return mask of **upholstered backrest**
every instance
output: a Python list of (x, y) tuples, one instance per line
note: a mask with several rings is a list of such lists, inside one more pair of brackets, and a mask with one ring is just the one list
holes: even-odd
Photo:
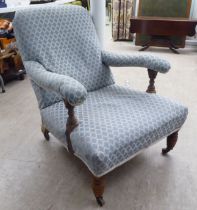
[[(83, 8), (79, 6), (64, 5), (60, 6), (44, 6), (19, 10), (16, 13), (14, 21), (14, 28), (18, 46), (24, 61), (36, 61), (40, 63), (49, 71), (71, 76), (80, 82), (86, 87), (89, 92), (111, 84), (113, 83), (113, 81), (109, 67), (105, 66), (102, 62), (100, 45), (93, 22), (88, 12)], [(43, 90), (39, 89), (42, 93), (37, 93), (37, 97), (41, 97), (40, 107), (44, 107), (56, 101), (58, 97), (51, 95), (51, 102), (50, 99), (50, 93), (48, 93)], [(45, 93), (47, 94), (48, 101), (46, 105), (43, 101)], [(34, 90), (38, 90), (34, 85)]]

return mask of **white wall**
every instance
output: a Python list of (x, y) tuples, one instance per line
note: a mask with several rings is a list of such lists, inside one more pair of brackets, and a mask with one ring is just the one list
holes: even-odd
[(139, 3), (139, 0), (136, 0), (135, 5), (135, 16), (137, 16)]
[(197, 18), (197, 0), (193, 0), (192, 2), (191, 15), (192, 18)]
[(8, 7), (21, 6), (21, 5), (25, 6), (29, 4), (30, 2), (30, 0), (6, 0), (6, 3)]
[(90, 7), (91, 11), (90, 12), (96, 29), (98, 37), (100, 41), (102, 47), (104, 47), (104, 42), (105, 26), (105, 14), (106, 10), (105, 7), (106, 1), (104, 0), (90, 0)]

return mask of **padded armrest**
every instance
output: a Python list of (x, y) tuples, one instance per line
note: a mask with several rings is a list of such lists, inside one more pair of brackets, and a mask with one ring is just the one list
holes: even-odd
[(73, 105), (73, 106), (81, 104), (86, 98), (87, 94), (87, 91), (85, 87), (80, 83), (76, 80), (71, 77), (64, 75), (62, 75), (55, 73), (47, 71), (40, 63), (33, 61), (25, 61), (24, 63), (26, 71), (30, 77), (30, 79), (34, 81), (36, 84), (44, 89), (54, 91), (60, 94), (63, 98), (67, 100), (69, 104)]
[(165, 60), (155, 56), (151, 55), (143, 54), (139, 53), (133, 54), (121, 54), (104, 51), (102, 51), (102, 62), (107, 65), (109, 66), (120, 67), (134, 66), (137, 67), (144, 67), (161, 73), (165, 73), (168, 72), (171, 67), (169, 62)]

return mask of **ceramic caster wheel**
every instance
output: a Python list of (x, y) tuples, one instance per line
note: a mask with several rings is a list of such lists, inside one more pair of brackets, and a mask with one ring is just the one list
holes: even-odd
[(102, 207), (105, 203), (105, 200), (104, 202), (103, 197), (98, 197), (96, 198), (98, 205)]

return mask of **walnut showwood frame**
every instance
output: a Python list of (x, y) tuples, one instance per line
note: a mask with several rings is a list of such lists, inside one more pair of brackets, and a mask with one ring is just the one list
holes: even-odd
[[(67, 141), (67, 145), (68, 151), (72, 154), (74, 154), (74, 152), (71, 141), (70, 136), (71, 132), (78, 126), (78, 121), (76, 117), (75, 116), (74, 110), (74, 106), (70, 105), (65, 99), (64, 103), (66, 108), (67, 108), (68, 112), (68, 117), (66, 125), (66, 131), (65, 133)], [(42, 123), (41, 130), (46, 140), (50, 140), (49, 131)]]
[(75, 116), (74, 110), (74, 106), (70, 105), (65, 99), (64, 104), (65, 102), (65, 106), (68, 110), (68, 117), (66, 125), (66, 133), (65, 131), (67, 141), (68, 151), (72, 154), (74, 154), (74, 152), (71, 141), (70, 136), (71, 132), (78, 126), (78, 121), (76, 117)]
[[(68, 111), (68, 117), (66, 125), (66, 130), (65, 134), (66, 136), (68, 149), (70, 153), (74, 155), (74, 151), (72, 145), (70, 135), (73, 130), (78, 126), (78, 121), (75, 115), (74, 108), (74, 107), (65, 100), (64, 103)], [(97, 176), (92, 175), (93, 180), (92, 181), (92, 189), (95, 196), (97, 202), (99, 206), (103, 206), (105, 202), (104, 203), (103, 195), (105, 186), (104, 183), (104, 176), (100, 177), (95, 177)], [(163, 149), (162, 150), (162, 154), (164, 155), (168, 153), (169, 151), (173, 149), (177, 141), (178, 137), (178, 131), (174, 133), (167, 137), (167, 147)], [(156, 92), (155, 85), (155, 81), (157, 74), (157, 72), (153, 70), (149, 69), (148, 68), (149, 83), (148, 87), (146, 91), (148, 93), (155, 94)], [(42, 125), (41, 129), (46, 140), (49, 140), (49, 130)]]
[(103, 206), (105, 203), (103, 199), (104, 187), (105, 189), (104, 182), (104, 177), (100, 177), (100, 178), (93, 176), (92, 187), (93, 192), (96, 198), (98, 205)]
[(146, 91), (148, 93), (156, 93), (155, 85), (153, 84), (155, 84), (155, 80), (157, 75), (157, 72), (153, 70), (149, 69), (148, 69), (149, 83), (149, 85)]
[[(78, 126), (78, 121), (76, 117), (75, 116), (74, 110), (74, 106), (70, 105), (67, 101), (64, 101), (65, 105), (65, 106), (68, 110), (68, 117), (66, 125), (66, 133), (65, 131), (67, 141), (68, 149), (71, 154), (74, 154), (74, 152), (71, 141), (70, 136), (71, 132)], [(104, 188), (104, 178), (102, 177), (100, 178), (93, 176), (92, 189), (96, 198), (97, 202), (100, 206), (103, 206), (105, 202), (104, 202), (103, 198)]]
[(171, 150), (173, 149), (176, 144), (176, 143), (178, 139), (178, 131), (175, 132), (171, 134), (171, 135), (167, 137), (167, 147), (162, 149), (162, 154), (165, 155)]
[[(165, 155), (171, 150), (173, 149), (176, 144), (176, 143), (178, 139), (178, 131), (177, 131), (173, 133), (167, 137), (167, 147), (162, 149), (162, 154)], [(155, 83), (156, 75), (157, 77), (157, 72), (153, 70), (149, 69), (148, 68), (149, 83), (148, 87), (146, 91), (148, 93), (156, 93)]]

